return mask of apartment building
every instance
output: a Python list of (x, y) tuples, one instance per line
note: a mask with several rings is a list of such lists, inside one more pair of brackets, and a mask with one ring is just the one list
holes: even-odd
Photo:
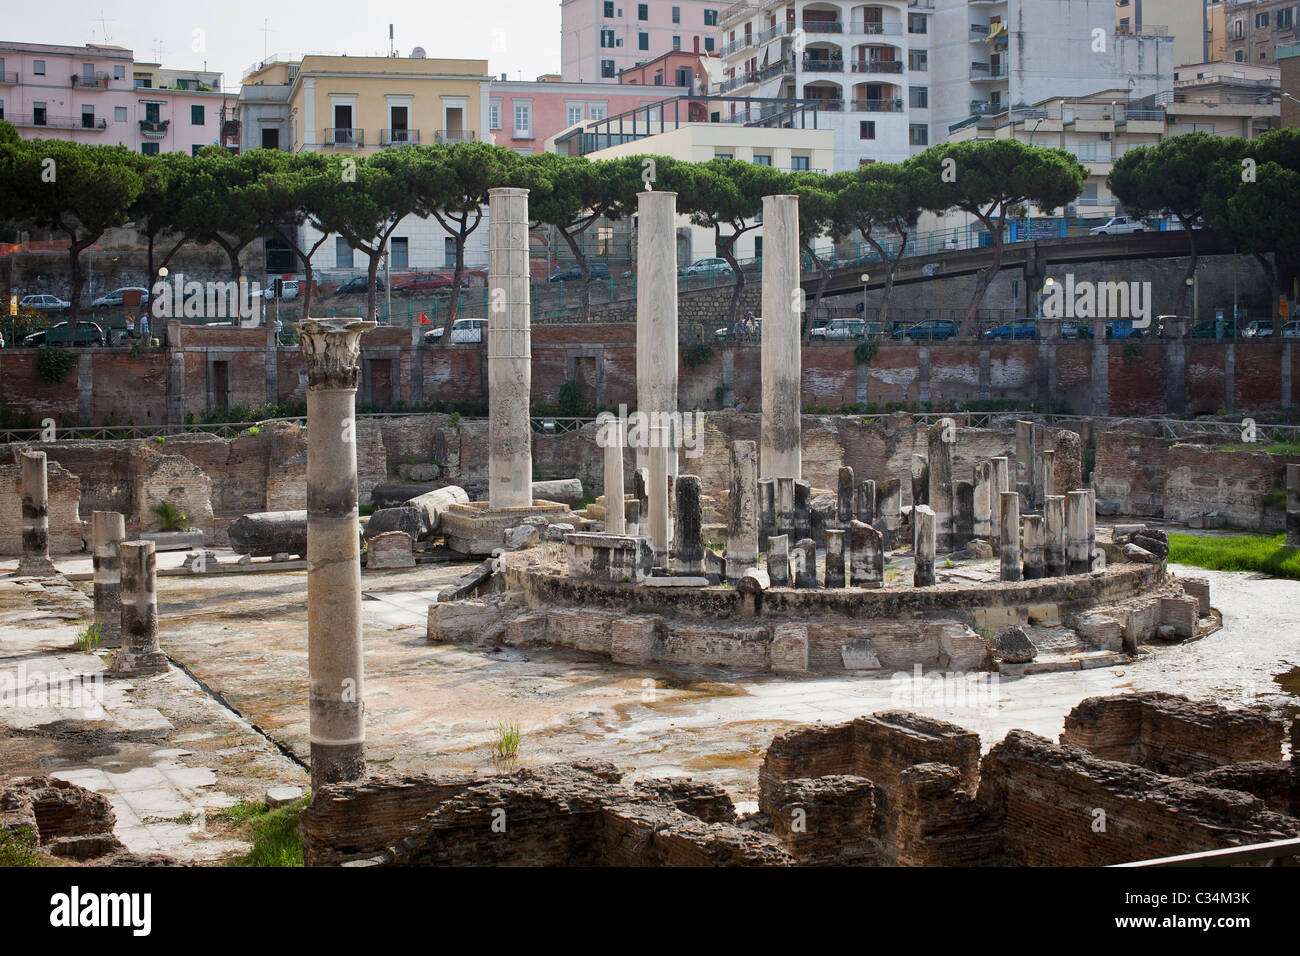
[(1280, 76), (1280, 127), (1300, 127), (1300, 43), (1280, 46), (1275, 50)]
[(973, 116), (992, 115), (1054, 97), (1086, 96), (1124, 80), (1130, 98), (1137, 99), (1171, 89), (1175, 56), (1173, 36), (1115, 33), (1115, 0), (935, 0), (930, 57), (931, 140), (940, 142), (952, 129)]
[(725, 3), (716, 0), (649, 0), (640, 3), (621, 0), (561, 0), (561, 76), (565, 82), (589, 82), (618, 83), (620, 73), (672, 50), (711, 55), (716, 50), (719, 15)]
[(1282, 99), (1279, 67), (1242, 64), (1230, 61), (1189, 65), (1175, 70), (1172, 90), (1157, 95), (1153, 100), (1166, 113), (1166, 134), (1171, 135), (1198, 130), (1222, 136), (1235, 136), (1251, 139), (1279, 125)]
[(1222, 38), (1211, 58), (1255, 65), (1275, 65), (1277, 46), (1293, 44), (1300, 40), (1296, 30), (1300, 17), (1300, 4), (1293, 0), (1224, 0), (1213, 5), (1213, 17), (1219, 25)]
[(0, 42), (0, 118), (13, 124), (22, 138), (41, 138), (126, 146), (141, 153), (194, 152), (208, 145), (231, 145), (232, 128), (225, 125), (233, 117), (235, 97), (222, 91), (222, 74), (214, 72), (165, 69), (160, 64), (135, 62), (132, 51), (118, 46), (90, 44), (82, 46), (4, 42)]
[(706, 55), (686, 52), (671, 51), (621, 71), (619, 75), (619, 83), (623, 85), (663, 86), (684, 88), (693, 93), (707, 93), (720, 83), (722, 66), (719, 57), (715, 54)]
[(878, 0), (874, 2), (815, 0), (767, 0), (763, 2), (737, 3), (725, 10), (721, 19), (723, 76), (720, 92), (727, 95), (813, 101), (819, 105), (819, 127), (832, 129), (835, 135), (834, 170), (849, 169), (870, 161), (899, 161), (929, 146), (932, 117), (930, 37), (933, 0)]
[(1209, 48), (1209, 7), (1201, 0), (1115, 0), (1115, 31), (1117, 35), (1156, 36), (1169, 36), (1173, 38), (1175, 65), (1199, 63), (1212, 59)]

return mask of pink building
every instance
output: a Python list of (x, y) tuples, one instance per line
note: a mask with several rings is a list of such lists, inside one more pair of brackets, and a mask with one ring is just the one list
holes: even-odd
[(624, 70), (620, 73), (619, 82), (624, 85), (669, 86), (688, 88), (691, 92), (707, 94), (713, 87), (710, 78), (710, 69), (720, 72), (720, 62), (716, 56), (684, 52), (668, 52), (648, 61)]
[(714, 54), (720, 38), (718, 27), (720, 12), (730, 4), (719, 0), (648, 0), (642, 3), (624, 0), (561, 0), (562, 32), (561, 67), (565, 82), (617, 83), (620, 71), (628, 70), (668, 52), (678, 51)]
[(0, 117), (14, 125), (22, 138), (60, 139), (92, 144), (123, 145), (146, 154), (180, 151), (191, 152), (210, 144), (230, 145), (227, 123), (237, 97), (221, 92), (221, 74), (163, 69), (157, 64), (135, 63), (131, 50), (109, 45), (88, 44), (81, 46), (4, 42), (0, 42)]
[(494, 143), (522, 153), (544, 152), (547, 140), (575, 124), (593, 122), (667, 98), (687, 94), (691, 90), (670, 86), (643, 90), (636, 87), (594, 83), (567, 83), (540, 79), (534, 82), (495, 80), (491, 83), (489, 102), (489, 131)]

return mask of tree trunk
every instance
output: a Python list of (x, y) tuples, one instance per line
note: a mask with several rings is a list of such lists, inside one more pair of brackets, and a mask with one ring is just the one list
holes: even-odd
[(459, 316), (460, 301), (462, 292), (462, 284), (464, 276), (464, 258), (467, 235), (462, 229), (456, 236), (455, 265), (453, 275), (453, 281), (448, 310), (448, 328), (452, 325)]
[(990, 221), (980, 217), (981, 220), (989, 230), (993, 238), (992, 251), (992, 258), (989, 266), (979, 274), (975, 291), (959, 332), (960, 336), (965, 337), (974, 325), (976, 320), (976, 314), (986, 292), (993, 279), (999, 272), (1003, 249), (1003, 216), (997, 218), (997, 226), (995, 230)]
[[(1192, 223), (1185, 217), (1179, 214), (1178, 218), (1188, 236), (1190, 253), (1189, 266), (1184, 278), (1183, 289), (1180, 299), (1179, 315), (1190, 315), (1190, 325), (1195, 325), (1199, 317), (1190, 313), (1186, 307), (1188, 297), (1192, 290), (1195, 278), (1198, 261), (1198, 252)], [(1194, 280), (1190, 284), (1188, 280)]]
[(720, 256), (725, 259), (732, 269), (734, 277), (734, 285), (728, 313), (728, 321), (734, 330), (739, 303), (742, 296), (746, 280), (744, 273), (734, 255), (734, 244), (738, 234), (734, 236), (719, 249)]
[[(376, 281), (379, 262), (382, 255), (382, 246), (367, 252), (369, 262), (367, 272), (366, 321), (377, 321), (377, 296)], [(389, 278), (391, 282), (391, 274)]]
[(1267, 254), (1255, 253), (1254, 256), (1264, 272), (1269, 282), (1271, 295), (1270, 316), (1273, 334), (1276, 337), (1280, 335), (1281, 328), (1279, 303), (1281, 282), (1276, 256), (1270, 261)]
[(239, 254), (246, 243), (237, 246), (219, 235), (214, 234), (211, 239), (226, 252), (230, 263), (232, 280), (237, 283), (242, 274), (242, 266), (239, 260)]
[(580, 247), (580, 243), (565, 229), (556, 227), (574, 254), (582, 274), (581, 297), (581, 315), (583, 323), (590, 320), (590, 282), (589, 267), (585, 256)]

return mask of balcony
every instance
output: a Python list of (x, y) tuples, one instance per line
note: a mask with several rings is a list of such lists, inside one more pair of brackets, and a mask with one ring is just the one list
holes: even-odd
[[(449, 143), (472, 142), (476, 140), (476, 133), (471, 130), (437, 130), (434, 135), (437, 143)], [(532, 138), (530, 130), (517, 130), (514, 138)], [(525, 134), (520, 137), (520, 133)]]
[(94, 88), (105, 89), (108, 87), (110, 76), (107, 72), (97, 72), (91, 78), (83, 75), (71, 75), (71, 86), (81, 88)]
[(803, 58), (801, 67), (804, 73), (840, 73), (844, 72), (843, 60), (838, 57), (815, 57), (805, 54)]
[(977, 61), (971, 63), (969, 77), (971, 82), (979, 82), (999, 80), (1007, 77), (1007, 68), (1001, 64), (994, 65)]
[(903, 73), (903, 62), (899, 60), (862, 60), (851, 62), (852, 72), (859, 73)]
[(806, 34), (842, 34), (844, 31), (842, 22), (836, 21), (827, 21), (805, 20), (801, 26)]
[(883, 112), (900, 113), (904, 111), (904, 107), (902, 98), (884, 99), (866, 99), (856, 98), (849, 101), (851, 110), (857, 112)]
[(0, 70), (0, 85), (14, 85), (19, 83), (19, 74), (12, 71), (4, 71)]
[(745, 35), (730, 43), (723, 46), (720, 51), (721, 57), (727, 57), (754, 44), (754, 39), (752, 35)]
[(381, 129), (380, 134), (380, 146), (386, 146), (416, 144), (420, 142), (419, 129)]
[(0, 120), (4, 120), (17, 127), (51, 128), (56, 129), (75, 130), (79, 129), (101, 131), (107, 128), (107, 120), (91, 118), (87, 126), (87, 117), (76, 117), (54, 116), (45, 113), (15, 114), (7, 113), (0, 114)]
[(364, 130), (359, 128), (324, 128), (322, 145), (349, 148), (364, 148)]
[(150, 120), (147, 119), (139, 121), (140, 133), (147, 138), (156, 139), (164, 138), (167, 134), (169, 127), (170, 120)]
[(902, 35), (903, 30), (902, 25), (898, 23), (860, 22), (851, 24), (850, 32), (855, 35), (890, 36)]

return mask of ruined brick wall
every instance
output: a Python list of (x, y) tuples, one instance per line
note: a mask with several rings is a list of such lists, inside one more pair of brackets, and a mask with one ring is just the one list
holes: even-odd
[[(48, 546), (51, 554), (79, 553), (89, 541), (89, 509), (82, 520), (81, 486), (78, 477), (53, 460), (47, 460), (48, 520)], [(22, 508), (20, 446), (11, 446), (0, 462), (0, 554), (13, 555), (22, 553)]]
[(60, 382), (47, 382), (36, 366), (41, 350), (9, 348), (0, 351), (0, 405), (17, 415), (27, 415), (38, 421), (48, 417), (63, 425), (77, 424), (79, 403), (79, 370), (76, 364), (69, 368)]
[(1237, 341), (1234, 345), (1233, 380), (1233, 407), (1243, 409), (1278, 407), (1283, 405), (1281, 367), (1284, 351), (1284, 343), (1270, 339)]
[(1103, 759), (1132, 763), (1160, 773), (1184, 776), (1243, 761), (1278, 762), (1282, 756), (1283, 724), (1253, 711), (1229, 710), (1209, 701), (1190, 701), (1186, 697), (1159, 692), (1139, 693), (1087, 698), (1066, 715), (1062, 744), (1077, 747)]
[(1258, 530), (1264, 521), (1262, 497), (1275, 489), (1285, 487), (1285, 465), (1288, 460), (1300, 461), (1300, 456), (1277, 456), (1263, 452), (1219, 451), (1200, 445), (1179, 443), (1169, 447), (1165, 455), (1164, 516), (1167, 520), (1184, 521), (1192, 514), (1208, 511), (1220, 511), (1231, 526)]
[(92, 406), (91, 423), (132, 423), (138, 425), (158, 426), (166, 423), (167, 379), (167, 353), (160, 350), (145, 351), (134, 357), (127, 353), (92, 350)]
[(1148, 416), (1161, 415), (1167, 413), (1167, 376), (1166, 353), (1162, 343), (1129, 340), (1111, 344), (1108, 353), (1107, 369), (1109, 390), (1110, 414), (1118, 416)]
[(970, 790), (966, 789), (960, 771), (950, 764), (933, 762), (914, 765), (901, 772), (893, 803), (896, 836), (892, 850), (893, 864), (900, 866), (989, 866), (1001, 862), (1002, 833), (987, 817)]
[(1267, 807), (1275, 812), (1300, 817), (1300, 780), (1294, 775), (1294, 758), (1290, 761), (1280, 762), (1250, 761), (1226, 765), (1190, 775), (1186, 778), (1189, 782), (1208, 787), (1246, 792), (1262, 800)]
[(1127, 425), (1120, 428), (1109, 429), (1096, 436), (1095, 459), (1093, 477), (1100, 511), (1137, 516), (1161, 516), (1164, 508), (1165, 457), (1168, 441), (1137, 426)]
[(1300, 836), (1300, 820), (1271, 811), (1261, 799), (1237, 791), (1213, 789), (1126, 763), (1103, 760), (1077, 748), (1060, 746), (1026, 731), (1014, 730), (984, 757), (980, 771), (979, 805), (1002, 832), (1007, 861), (1012, 865), (1053, 866), (1098, 866), (1204, 851)]
[(1186, 411), (1192, 415), (1211, 414), (1226, 408), (1225, 391), (1226, 376), (1224, 347), (1218, 343), (1199, 343), (1194, 340), (1188, 340), (1185, 344), (1185, 397)]
[(135, 499), (137, 524), (141, 531), (160, 531), (160, 519), (152, 510), (159, 505), (167, 504), (185, 513), (196, 530), (212, 531), (213, 527), (213, 510), (211, 500), (212, 483), (210, 478), (184, 456), (155, 453), (150, 461), (141, 468), (136, 481)]

